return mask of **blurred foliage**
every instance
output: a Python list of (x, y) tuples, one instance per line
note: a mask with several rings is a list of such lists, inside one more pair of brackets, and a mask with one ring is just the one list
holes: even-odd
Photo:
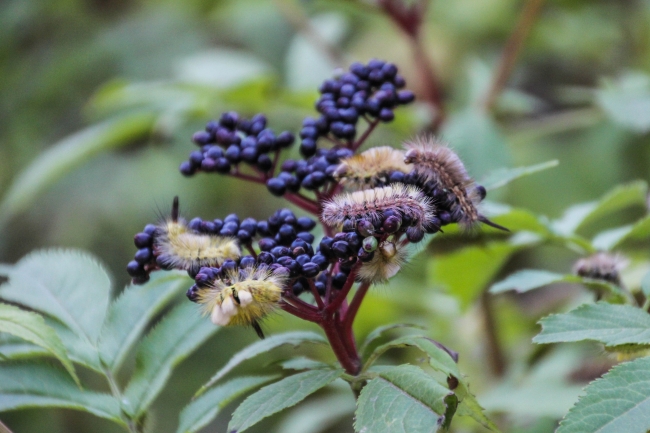
[[(360, 339), (377, 326), (399, 321), (428, 327), (427, 334), (460, 352), (460, 369), (468, 375), (479, 402), (493, 413), (504, 431), (551, 431), (587, 382), (603, 374), (614, 361), (594, 345), (551, 348), (532, 345), (539, 318), (552, 311), (567, 310), (592, 296), (567, 277), (575, 260), (597, 247), (626, 253), (630, 264), (621, 277), (636, 297), (649, 264), (646, 184), (629, 182), (650, 177), (650, 3), (644, 0), (606, 1), (546, 0), (504, 89), (489, 112), (481, 104), (496, 73), (502, 51), (526, 2), (511, 0), (431, 1), (425, 22), (424, 45), (441, 84), (447, 116), (439, 131), (465, 159), (470, 173), (480, 181), (493, 179), (496, 170), (559, 160), (559, 166), (515, 181), (489, 194), (486, 214), (515, 232), (509, 243), (489, 228), (463, 237), (452, 230), (434, 239), (390, 285), (373, 289), (363, 306), (355, 327)], [(190, 134), (225, 110), (267, 114), (274, 130), (297, 130), (303, 117), (312, 114), (317, 85), (338, 66), (377, 57), (395, 62), (422, 102), (425, 91), (408, 39), (371, 1), (159, 0), (4, 0), (0, 10), (0, 262), (13, 263), (33, 249), (51, 246), (79, 248), (92, 252), (110, 268), (117, 291), (129, 280), (123, 268), (133, 252), (132, 234), (166, 211), (174, 194), (182, 196), (186, 214), (212, 218), (232, 212), (260, 218), (287, 204), (259, 187), (228, 178), (204, 175), (185, 180), (176, 169), (190, 151)], [(156, 432), (174, 432), (178, 423), (177, 409), (233, 355), (256, 338), (247, 330), (229, 329), (212, 338), (183, 362), (154, 402), (149, 416)], [(109, 422), (68, 410), (40, 409), (3, 413), (1, 420), (16, 432), (107, 432), (122, 431)], [(491, 299), (493, 325), (502, 347), (504, 371), (491, 368), (491, 345), (486, 337), (482, 292), (517, 269), (552, 271), (555, 285), (517, 295), (509, 293)], [(342, 421), (327, 419), (321, 431), (351, 431), (350, 414), (336, 401), (340, 391), (333, 388), (309, 398), (299, 410), (264, 421), (249, 431), (316, 431), (308, 411), (321, 412), (326, 404)], [(423, 102), (412, 109), (398, 111), (396, 120), (372, 136), (371, 144), (396, 144), (420, 132), (430, 122), (430, 107)], [(283, 349), (236, 367), (240, 374), (258, 373), (261, 367), (285, 358), (292, 349)], [(269, 333), (313, 327), (283, 314), (268, 321)], [(225, 431), (232, 410), (229, 406), (204, 431)], [(334, 57), (286, 12), (293, 11), (334, 51)], [(459, 417), (452, 427), (455, 432), (480, 431)], [(82, 381), (98, 381), (92, 369), (77, 369)], [(388, 352), (395, 364), (409, 359), (400, 352)], [(129, 353), (123, 360), (131, 371), (136, 360)]]

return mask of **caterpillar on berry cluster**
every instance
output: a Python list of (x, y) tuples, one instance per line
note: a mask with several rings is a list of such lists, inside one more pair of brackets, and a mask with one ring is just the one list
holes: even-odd
[(414, 186), (396, 183), (389, 186), (370, 189), (347, 193), (339, 194), (324, 204), (321, 218), (324, 223), (330, 226), (335, 226), (341, 224), (348, 219), (355, 220), (363, 218), (374, 222), (380, 220), (382, 213), (387, 210), (391, 209), (411, 219), (413, 227), (423, 228), (434, 215), (434, 209), (429, 198), (418, 188)]
[(479, 213), (477, 206), (485, 195), (485, 188), (477, 186), (469, 175), (463, 163), (456, 153), (444, 144), (438, 141), (433, 137), (422, 137), (405, 143), (405, 163), (414, 165), (418, 173), (427, 179), (437, 182), (443, 190), (450, 191), (457, 203), (455, 211), (459, 213), (459, 223), (466, 227), (471, 227), (479, 221), (498, 229), (509, 231), (506, 228), (494, 223)]
[(178, 197), (174, 201), (171, 217), (158, 225), (155, 232), (153, 246), (157, 264), (164, 269), (180, 269), (195, 272), (202, 267), (215, 267), (227, 259), (238, 259), (241, 255), (241, 251), (237, 241), (233, 238), (195, 232), (188, 227), (186, 221), (178, 215)]
[(214, 324), (222, 326), (239, 325), (251, 325), (257, 328), (257, 321), (277, 308), (286, 279), (286, 275), (273, 273), (265, 267), (249, 267), (238, 270), (230, 270), (224, 278), (215, 280), (211, 286), (199, 289), (197, 296), (197, 302), (204, 305), (205, 314), (210, 314), (211, 320)]
[(335, 171), (333, 175), (335, 179), (339, 180), (354, 189), (363, 189), (377, 187), (386, 183), (391, 173), (397, 171), (408, 173), (411, 169), (404, 161), (404, 153), (400, 150), (395, 149), (387, 146), (383, 146), (369, 149), (359, 154), (343, 159)]

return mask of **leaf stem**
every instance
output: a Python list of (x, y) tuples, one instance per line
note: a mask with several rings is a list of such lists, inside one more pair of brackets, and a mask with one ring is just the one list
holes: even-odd
[(361, 304), (370, 286), (370, 283), (364, 281), (358, 288), (352, 300), (343, 320), (343, 330), (347, 336), (352, 334), (352, 326)]
[(480, 299), (480, 304), (483, 315), (485, 332), (486, 332), (487, 358), (490, 366), (494, 375), (501, 378), (505, 372), (506, 366), (505, 357), (498, 336), (496, 327), (497, 327), (496, 321), (493, 312), (493, 307), (492, 303), (493, 299), (492, 295), (486, 290), (484, 290)]
[(492, 82), (491, 86), (483, 103), (485, 110), (488, 111), (492, 109), (498, 96), (506, 85), (507, 81), (513, 70), (516, 60), (531, 29), (541, 10), (544, 0), (528, 0), (521, 13), (518, 21), (512, 33), (506, 43), (495, 75)]
[[(113, 396), (118, 402), (121, 407), (123, 398), (123, 397), (116, 380), (109, 368), (104, 368), (103, 371), (109, 385), (109, 387)], [(122, 412), (127, 418), (127, 423), (126, 423), (128, 431), (132, 433), (140, 433), (138, 428), (133, 419), (127, 416), (123, 410)]]

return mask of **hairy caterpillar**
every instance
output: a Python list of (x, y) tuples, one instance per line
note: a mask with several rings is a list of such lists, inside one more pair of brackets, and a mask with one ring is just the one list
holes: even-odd
[(589, 278), (607, 281), (619, 286), (621, 285), (620, 274), (620, 270), (628, 264), (618, 256), (603, 252), (599, 252), (588, 257), (578, 260), (573, 267), (573, 272), (579, 276)]
[(347, 219), (356, 219), (365, 218), (374, 222), (380, 219), (382, 213), (390, 208), (412, 219), (412, 226), (422, 228), (434, 215), (434, 210), (430, 198), (426, 197), (420, 189), (413, 186), (396, 183), (389, 186), (376, 188), (348, 193), (339, 194), (324, 204), (321, 217), (323, 222), (331, 227), (342, 223)]
[(404, 153), (399, 150), (386, 146), (369, 149), (359, 154), (343, 159), (334, 173), (335, 178), (342, 181), (355, 189), (373, 188), (386, 183), (391, 173), (397, 171), (408, 173), (411, 169), (404, 161)]
[(406, 247), (400, 244), (396, 245), (395, 243), (388, 241), (384, 241), (377, 249), (373, 257), (370, 261), (363, 264), (359, 269), (357, 278), (362, 281), (375, 283), (378, 282), (385, 282), (396, 274), (406, 262), (408, 256)]
[(239, 325), (252, 325), (263, 339), (263, 335), (256, 322), (274, 310), (280, 300), (286, 275), (282, 274), (274, 274), (265, 267), (250, 267), (239, 270), (230, 270), (225, 278), (215, 280), (212, 286), (201, 288), (197, 294), (197, 302), (204, 305), (204, 311), (209, 314), (213, 323), (220, 326)]
[(203, 266), (217, 266), (226, 259), (235, 259), (241, 257), (241, 251), (237, 241), (233, 238), (195, 232), (188, 227), (186, 221), (179, 216), (178, 203), (179, 198), (175, 197), (172, 210), (171, 218), (159, 224), (156, 229), (154, 237), (154, 249), (158, 265), (165, 269), (181, 269), (196, 272)]
[(481, 187), (476, 187), (473, 180), (468, 174), (464, 165), (458, 155), (445, 145), (437, 141), (432, 137), (419, 138), (411, 142), (405, 143), (405, 163), (414, 165), (418, 173), (438, 183), (442, 189), (451, 192), (457, 202), (456, 208), (459, 213), (459, 222), (466, 227), (472, 227), (476, 222), (481, 222), (498, 229), (508, 231), (508, 229), (492, 222), (478, 212), (477, 206), (484, 197), (485, 189)]

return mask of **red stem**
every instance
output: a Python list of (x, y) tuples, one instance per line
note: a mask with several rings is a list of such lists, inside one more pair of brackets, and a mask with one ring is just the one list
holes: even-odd
[(357, 141), (352, 144), (351, 149), (354, 151), (358, 150), (358, 149), (365, 141), (368, 137), (373, 131), (379, 123), (379, 120), (375, 120), (370, 122), (369, 123), (368, 128), (367, 128)]
[(357, 375), (361, 367), (361, 363), (357, 353), (351, 354), (344, 343), (341, 335), (336, 324), (336, 320), (333, 316), (329, 316), (322, 321), (321, 325), (339, 362), (346, 372), (352, 375)]
[(315, 299), (318, 306), (319, 310), (323, 310), (324, 306), (323, 300), (322, 299), (315, 286), (313, 279), (308, 279), (311, 292)]
[(296, 194), (292, 193), (286, 193), (283, 197), (288, 201), (292, 203), (298, 207), (314, 215), (318, 216), (320, 213), (320, 205), (315, 201), (301, 195)]
[(354, 284), (357, 271), (360, 266), (361, 262), (357, 262), (352, 269), (349, 274), (344, 286), (337, 294), (330, 304), (326, 306), (324, 312), (330, 314), (334, 312), (339, 309), (343, 302), (346, 298), (351, 289), (352, 285)]
[(364, 281), (358, 288), (351, 302), (343, 320), (343, 330), (346, 335), (352, 335), (352, 325), (362, 302), (370, 286), (370, 283)]

